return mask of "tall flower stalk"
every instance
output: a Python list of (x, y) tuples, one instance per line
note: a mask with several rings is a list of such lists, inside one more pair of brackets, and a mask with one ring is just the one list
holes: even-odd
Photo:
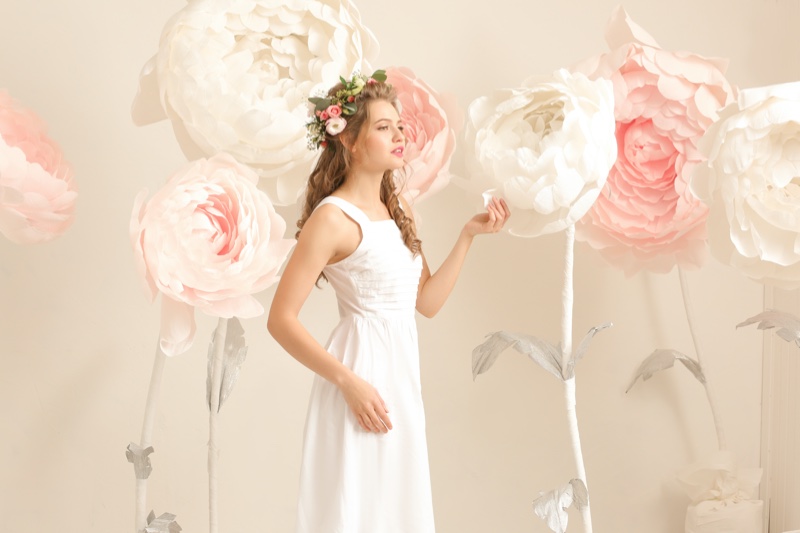
[(534, 336), (503, 331), (489, 334), (487, 340), (473, 350), (473, 376), (488, 371), (501, 352), (511, 347), (530, 358), (537, 364), (563, 382), (565, 403), (577, 476), (559, 488), (543, 493), (533, 502), (533, 510), (556, 533), (566, 532), (568, 517), (567, 508), (574, 505), (582, 513), (584, 533), (592, 533), (592, 523), (586, 477), (577, 418), (575, 372), (576, 363), (586, 354), (590, 340), (597, 332), (611, 325), (605, 324), (591, 329), (577, 348), (572, 349), (574, 300), (573, 279), (575, 224), (588, 210), (597, 198), (616, 157), (617, 147), (614, 135), (613, 94), (610, 82), (603, 80), (592, 81), (585, 76), (563, 70), (556, 73), (550, 81), (539, 82), (530, 80), (517, 89), (500, 91), (474, 101), (468, 110), (467, 138), (474, 143), (474, 188), (492, 187), (492, 193), (505, 198), (514, 214), (507, 229), (513, 236), (532, 237), (565, 230), (566, 242), (561, 318), (561, 343), (557, 346)]

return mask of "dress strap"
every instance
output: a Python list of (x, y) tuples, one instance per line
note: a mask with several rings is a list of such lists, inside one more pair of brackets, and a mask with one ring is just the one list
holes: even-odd
[(353, 204), (339, 197), (333, 196), (329, 196), (320, 201), (320, 202), (315, 209), (319, 208), (322, 205), (330, 203), (335, 205), (341, 209), (348, 216), (359, 224), (362, 228), (371, 221), (364, 212)]

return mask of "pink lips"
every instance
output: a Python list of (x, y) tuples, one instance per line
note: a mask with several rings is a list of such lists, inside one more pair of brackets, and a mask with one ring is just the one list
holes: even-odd
[(399, 147), (394, 150), (392, 152), (390, 152), (399, 157), (402, 157), (403, 155), (404, 149), (403, 147)]

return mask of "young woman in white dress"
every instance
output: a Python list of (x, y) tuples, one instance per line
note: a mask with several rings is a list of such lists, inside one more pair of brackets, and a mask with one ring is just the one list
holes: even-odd
[[(317, 107), (309, 126), (309, 147), (323, 149), (318, 162), (309, 179), (295, 248), (278, 285), (268, 319), (268, 330), (287, 352), (316, 373), (308, 408), (298, 502), (297, 533), (434, 533), (434, 526), (420, 381), (415, 310), (427, 317), (435, 316), (451, 293), (470, 245), (477, 234), (499, 232), (510, 215), (505, 202), (492, 198), (486, 212), (472, 217), (463, 228), (450, 254), (435, 273), (430, 272), (416, 234), (412, 212), (397, 194), (392, 172), (403, 167), (405, 141), (396, 96), (381, 70), (368, 77), (357, 74), (332, 88), (326, 97), (309, 99)], [(324, 347), (313, 338), (297, 318), (305, 301), (320, 277), (328, 280), (336, 292), (341, 319)]]

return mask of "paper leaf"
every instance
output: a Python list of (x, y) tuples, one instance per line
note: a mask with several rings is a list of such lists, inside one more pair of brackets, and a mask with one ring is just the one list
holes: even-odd
[(696, 377), (700, 383), (704, 384), (706, 381), (702, 368), (697, 361), (686, 355), (677, 351), (669, 349), (657, 349), (641, 363), (634, 376), (626, 392), (630, 391), (640, 376), (644, 382), (658, 371), (664, 370), (673, 367), (675, 360), (679, 360)]
[(520, 353), (529, 357), (536, 363), (559, 379), (563, 380), (560, 361), (561, 357), (561, 349), (535, 337), (503, 331), (487, 334), (487, 340), (475, 348), (472, 353), (473, 379), (485, 372), (493, 365), (500, 353), (511, 347)]
[(549, 528), (556, 533), (563, 533), (567, 530), (568, 516), (567, 510), (573, 502), (573, 486), (571, 482), (558, 489), (553, 490), (546, 493), (542, 492), (539, 497), (533, 501), (533, 509), (535, 514), (540, 518), (544, 520)]
[(147, 519), (148, 524), (144, 529), (144, 533), (179, 533), (182, 529), (175, 520), (176, 515), (168, 513), (163, 513), (156, 519), (154, 512), (151, 511)]
[[(231, 393), (237, 381), (241, 367), (245, 360), (248, 346), (245, 347), (244, 330), (239, 320), (234, 317), (228, 320), (223, 356), (223, 363), (218, 412)], [(208, 353), (207, 376), (207, 402), (211, 410), (211, 378), (213, 359), (216, 348), (216, 329), (210, 343)]]
[(609, 328), (613, 325), (610, 321), (595, 327), (592, 327), (582, 340), (581, 342), (575, 351), (565, 373), (565, 379), (569, 379), (575, 376), (575, 367), (580, 360), (585, 356), (592, 339), (597, 333), (605, 329)]
[(758, 329), (763, 330), (774, 328), (778, 328), (776, 332), (777, 335), (788, 342), (795, 342), (800, 348), (800, 319), (786, 312), (774, 310), (767, 310), (744, 321), (736, 326), (737, 328), (755, 323), (758, 323)]
[(588, 506), (589, 498), (588, 490), (584, 482), (579, 478), (575, 478), (570, 481), (573, 491), (573, 504), (579, 511)]
[(143, 449), (138, 445), (134, 443), (130, 443), (127, 448), (126, 455), (128, 461), (134, 465), (135, 474), (137, 479), (147, 479), (152, 471), (152, 467), (149, 456), (155, 450), (152, 446)]

